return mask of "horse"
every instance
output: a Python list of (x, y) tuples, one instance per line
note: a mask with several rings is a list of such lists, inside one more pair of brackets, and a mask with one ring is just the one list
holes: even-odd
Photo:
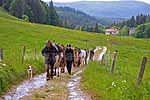
[(74, 53), (74, 67), (78, 67), (79, 59), (79, 52), (77, 47), (76, 47), (73, 49)]
[(93, 60), (94, 52), (93, 48), (92, 50), (91, 48), (89, 51), (89, 60)]
[(84, 66), (85, 64), (87, 54), (85, 50), (81, 50), (81, 53), (79, 54), (80, 62), (80, 66)]
[[(55, 57), (56, 58), (56, 61), (54, 65), (54, 75), (56, 76), (56, 75), (59, 76), (60, 73), (60, 70), (61, 70), (61, 73), (64, 73), (64, 70), (65, 68), (64, 67), (65, 67), (65, 60), (64, 60), (64, 48), (63, 45), (58, 45), (58, 44), (55, 44), (55, 46), (54, 46), (58, 50), (58, 54)], [(61, 68), (61, 69), (60, 69)]]

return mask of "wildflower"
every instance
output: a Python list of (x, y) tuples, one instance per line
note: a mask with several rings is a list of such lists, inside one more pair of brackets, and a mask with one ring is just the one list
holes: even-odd
[(6, 66), (6, 64), (3, 64), (3, 66)]
[(123, 80), (122, 83), (126, 83), (126, 80)]
[(116, 86), (115, 82), (112, 82), (112, 86), (116, 87)]

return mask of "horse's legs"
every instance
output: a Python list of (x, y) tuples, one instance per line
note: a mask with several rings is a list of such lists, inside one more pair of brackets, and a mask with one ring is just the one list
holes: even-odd
[(47, 81), (50, 80), (50, 76), (49, 69), (49, 64), (47, 64), (46, 67), (46, 73), (47, 71), (46, 77)]
[(64, 66), (66, 66), (62, 63), (60, 64), (61, 72), (62, 73), (64, 73)]
[(62, 69), (62, 73), (66, 72), (65, 71), (65, 67), (64, 69), (65, 66), (63, 64)]
[(79, 56), (78, 67), (79, 67), (81, 63), (81, 58)]
[(51, 64), (51, 73), (50, 76), (52, 80), (53, 78), (53, 74), (54, 64)]
[(59, 66), (57, 69), (57, 75), (59, 78)]
[(55, 65), (54, 72), (54, 76), (56, 76), (56, 67)]

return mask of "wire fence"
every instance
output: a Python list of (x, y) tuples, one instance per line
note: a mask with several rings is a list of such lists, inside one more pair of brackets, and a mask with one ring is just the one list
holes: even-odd
[[(138, 67), (138, 70), (140, 66), (140, 68), (139, 73), (137, 79), (137, 84), (139, 85), (141, 82), (145, 69), (146, 65), (149, 66), (150, 64), (150, 57), (144, 57), (146, 56), (142, 57), (142, 59), (138, 61), (137, 59), (137, 61), (133, 60), (134, 61), (130, 60), (130, 58), (121, 59), (117, 59), (117, 52), (114, 52), (114, 54), (110, 54), (110, 53), (104, 55), (101, 61), (101, 65), (100, 63), (101, 66), (106, 66), (106, 67), (110, 66), (110, 74), (113, 74), (115, 68), (115, 64), (118, 64), (119, 66), (119, 64), (123, 66), (123, 65), (126, 66), (126, 69), (128, 65), (129, 67), (132, 66), (132, 67), (137, 69)], [(110, 64), (112, 65), (109, 65)]]
[[(40, 50), (39, 50), (35, 48), (30, 48), (32, 49), (26, 48), (26, 46), (22, 46), (24, 47), (20, 49), (4, 49), (0, 48), (0, 63), (6, 56), (6, 59), (13, 58), (17, 59), (18, 60), (17, 58), (21, 59), (19, 61), (21, 60), (22, 65), (23, 64), (25, 60), (32, 60), (37, 61), (35, 60), (43, 59), (42, 55), (41, 54)], [(11, 50), (11, 54), (10, 52)], [(18, 56), (19, 55), (21, 56)]]

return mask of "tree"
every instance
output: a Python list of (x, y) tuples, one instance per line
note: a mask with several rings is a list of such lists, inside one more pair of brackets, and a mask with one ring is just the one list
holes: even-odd
[(39, 23), (44, 23), (45, 22), (46, 10), (45, 9), (39, 0), (30, 0), (29, 4), (30, 3), (29, 5), (31, 8), (33, 12), (34, 18), (34, 22)]
[(146, 16), (142, 14), (141, 14), (139, 18), (139, 24), (144, 24), (146, 21)]
[(29, 17), (29, 21), (32, 22), (34, 22), (34, 16), (33, 12), (31, 8), (27, 3), (25, 6), (25, 9), (24, 14), (28, 16)]
[(8, 12), (10, 7), (10, 6), (13, 0), (5, 0), (3, 4), (4, 10), (5, 8)]
[(29, 17), (26, 15), (22, 15), (22, 19), (25, 21), (29, 21)]
[(127, 27), (131, 27), (131, 28), (135, 26), (135, 20), (133, 15), (130, 20), (130, 25)]
[(139, 25), (135, 30), (135, 33), (133, 35), (134, 37), (139, 38), (144, 38), (144, 36), (143, 32), (145, 31), (146, 25), (144, 24)]
[(47, 24), (54, 25), (56, 26), (59, 25), (59, 17), (53, 5), (53, 4), (52, 0), (51, 1), (49, 4), (49, 6), (47, 18)]
[(19, 18), (22, 18), (23, 13), (24, 15), (25, 2), (24, 0), (14, 0), (11, 4), (10, 8), (9, 9), (10, 13), (15, 16)]
[(99, 26), (97, 22), (94, 29), (94, 32), (98, 33), (99, 31)]
[(0, 5), (1, 7), (4, 3), (4, 0), (0, 0)]
[(144, 38), (150, 38), (150, 23), (145, 29), (144, 33), (143, 31)]
[(148, 15), (146, 19), (146, 23), (150, 22), (150, 15)]
[(120, 32), (120, 35), (123, 36), (129, 36), (128, 27), (126, 26), (124, 26)]
[(140, 18), (138, 14), (136, 17), (136, 23), (135, 21), (136, 25), (139, 25), (141, 23), (139, 22)]
[(138, 30), (135, 34), (135, 38), (143, 38), (144, 36), (142, 31), (140, 30)]

